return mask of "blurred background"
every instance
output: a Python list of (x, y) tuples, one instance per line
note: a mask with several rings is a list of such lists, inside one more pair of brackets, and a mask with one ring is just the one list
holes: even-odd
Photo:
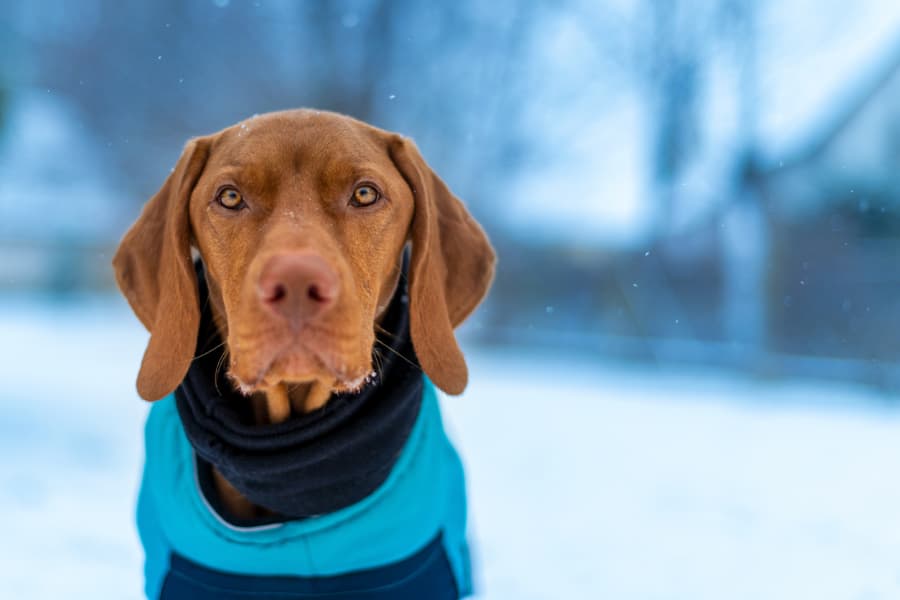
[(413, 137), (430, 163), (487, 229), (501, 260), (492, 294), (461, 331), (474, 376), (465, 397), (444, 402), (450, 426), (468, 465), (479, 598), (900, 598), (900, 301), (900, 4), (888, 0), (652, 0), (493, 2), (160, 0), (153, 2), (0, 0), (0, 441), (1, 563), (8, 597), (140, 597), (141, 555), (131, 517), (141, 462), (143, 405), (133, 387), (146, 336), (117, 293), (108, 263), (122, 234), (173, 166), (186, 140), (262, 112), (301, 106), (335, 110)]

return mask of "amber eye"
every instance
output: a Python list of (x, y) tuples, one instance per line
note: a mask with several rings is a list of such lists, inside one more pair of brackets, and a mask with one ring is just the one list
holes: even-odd
[(231, 210), (236, 210), (244, 207), (243, 195), (236, 189), (232, 187), (226, 187), (219, 192), (216, 198), (217, 202), (224, 207)]
[(353, 197), (351, 200), (351, 205), (357, 207), (363, 207), (372, 205), (380, 199), (380, 194), (377, 189), (370, 185), (360, 185), (354, 192)]

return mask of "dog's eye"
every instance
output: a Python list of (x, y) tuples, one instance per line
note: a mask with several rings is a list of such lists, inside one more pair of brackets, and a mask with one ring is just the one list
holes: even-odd
[(228, 209), (235, 210), (242, 208), (244, 205), (242, 194), (236, 189), (232, 187), (226, 187), (219, 192), (216, 199), (219, 204)]
[(357, 187), (350, 202), (352, 206), (359, 207), (363, 207), (372, 205), (380, 199), (380, 193), (372, 185), (362, 185)]

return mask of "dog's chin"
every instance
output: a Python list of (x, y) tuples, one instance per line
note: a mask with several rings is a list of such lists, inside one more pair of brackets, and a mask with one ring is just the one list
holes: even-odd
[(337, 391), (358, 391), (371, 379), (372, 370), (371, 361), (350, 360), (346, 357), (336, 354), (312, 352), (304, 348), (289, 348), (270, 357), (262, 357), (248, 364), (246, 370), (238, 368), (245, 364), (239, 359), (234, 362), (229, 370), (229, 376), (241, 392), (246, 395), (269, 389), (279, 384), (302, 384), (317, 381), (326, 382), (328, 386)]

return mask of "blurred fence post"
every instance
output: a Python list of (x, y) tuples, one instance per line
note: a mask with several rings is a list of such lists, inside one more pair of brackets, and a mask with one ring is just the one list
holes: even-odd
[(757, 185), (754, 158), (743, 159), (733, 196), (724, 208), (721, 218), (721, 235), (723, 278), (723, 306), (725, 338), (730, 340), (737, 361), (751, 367), (758, 366), (768, 344), (767, 291), (767, 276), (771, 242), (768, 219), (764, 211), (762, 199)]

